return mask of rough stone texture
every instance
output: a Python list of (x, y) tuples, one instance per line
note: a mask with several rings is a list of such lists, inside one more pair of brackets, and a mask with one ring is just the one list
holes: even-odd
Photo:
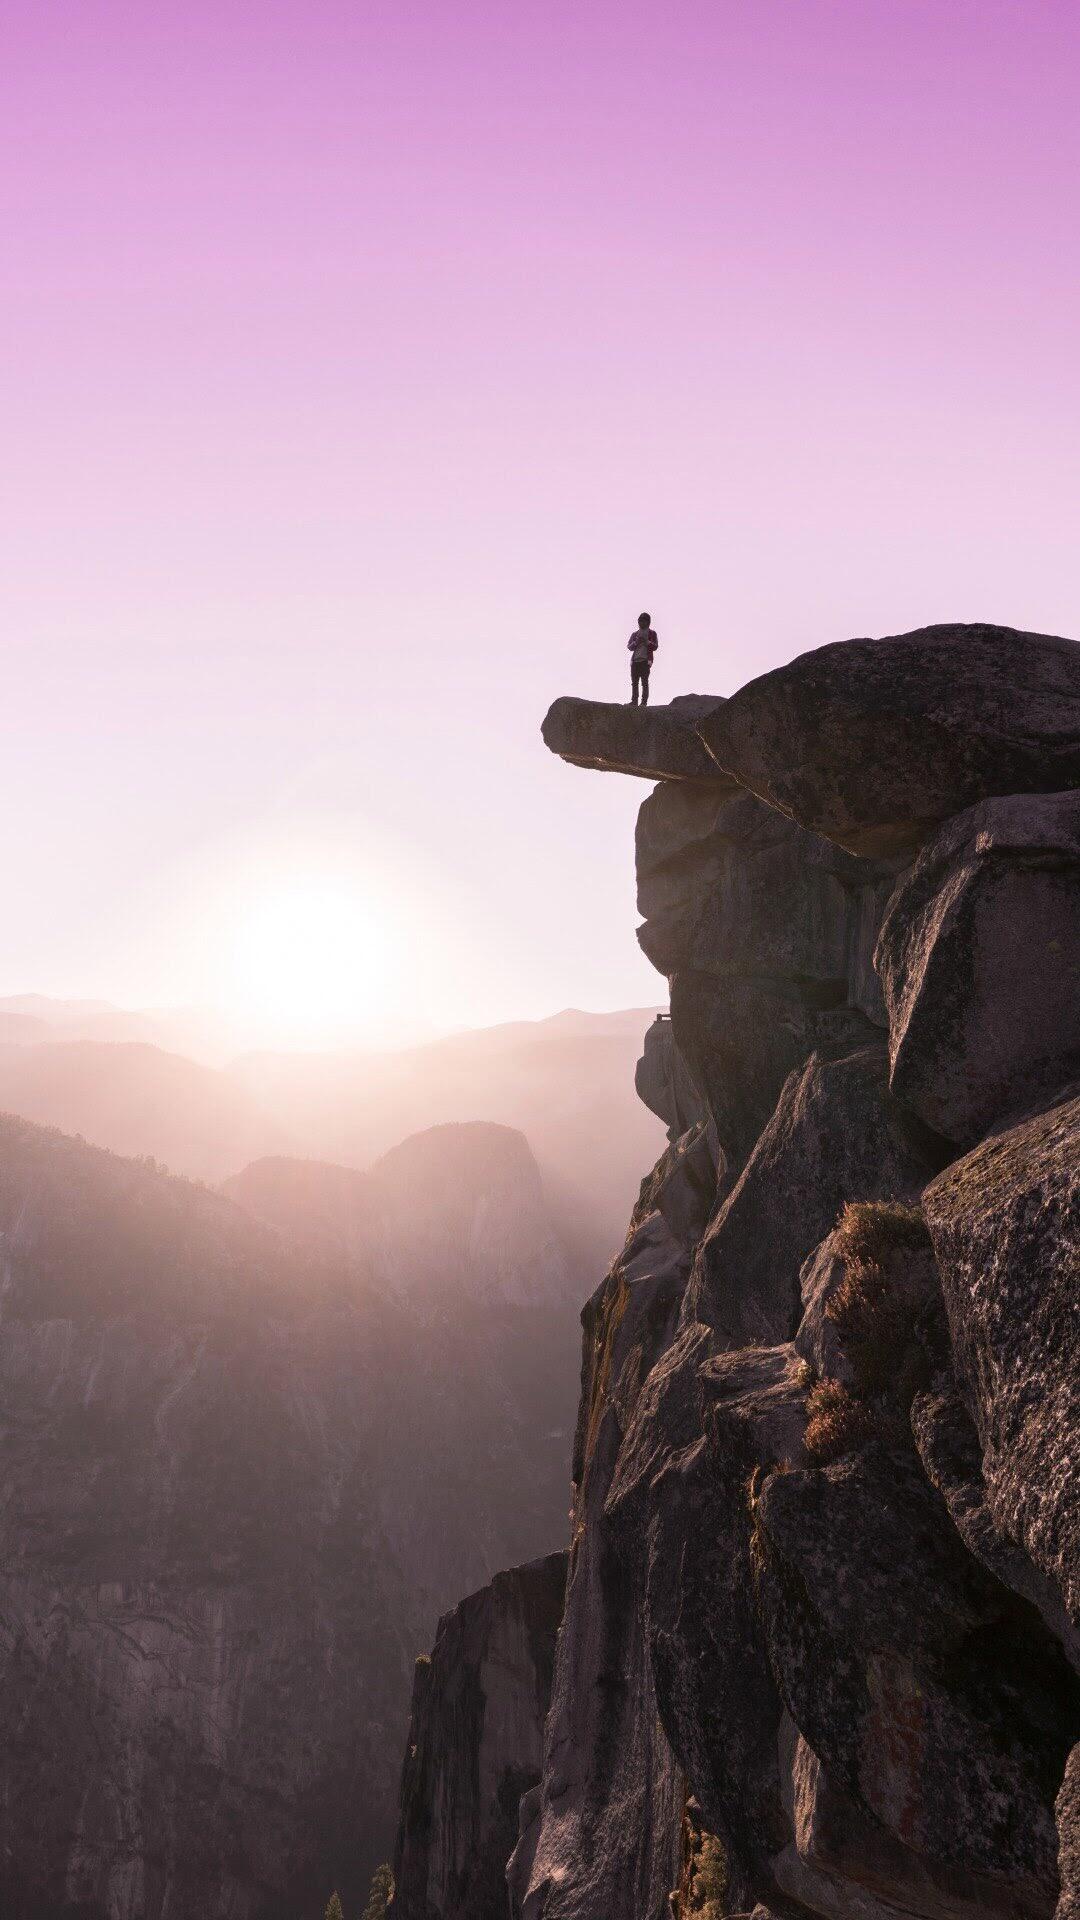
[(549, 749), (572, 764), (594, 770), (619, 772), (652, 780), (707, 780), (728, 789), (736, 783), (719, 768), (695, 730), (696, 723), (723, 704), (721, 697), (687, 695), (665, 703), (641, 707), (566, 697), (555, 700), (542, 725), (543, 740)]
[(821, 1007), (803, 985), (779, 980), (726, 978), (680, 970), (671, 979), (672, 1023), (679, 1049), (701, 1090), (730, 1179), (736, 1178), (773, 1113), (789, 1076), (802, 1068), (813, 1053), (848, 1053), (882, 1040), (884, 1034), (859, 1011), (846, 1005)]
[(800, 1271), (805, 1261), (835, 1224), (846, 1200), (893, 1199), (916, 1195), (941, 1162), (888, 1092), (886, 1048), (877, 1044), (837, 1058), (814, 1055), (803, 1070), (792, 1074), (736, 1185), (720, 1207), (700, 1242), (687, 1308), (716, 1329), (728, 1345), (774, 1344), (793, 1338), (801, 1315)]
[(1032, 1562), (1022, 1547), (999, 1528), (989, 1505), (982, 1470), (982, 1456), (978, 1433), (949, 1371), (939, 1375), (930, 1390), (915, 1395), (911, 1411), (911, 1426), (925, 1475), (947, 1504), (950, 1517), (968, 1550), (1015, 1593), (1038, 1609), (1076, 1671), (1080, 1670), (1080, 1634), (1069, 1618), (1055, 1583)]
[(691, 1250), (697, 1245), (715, 1206), (718, 1187), (718, 1154), (711, 1125), (703, 1122), (671, 1144), (642, 1190), (642, 1203), (659, 1211), (676, 1240)]
[(400, 1819), (394, 1865), (394, 1920), (506, 1920), (506, 1864), (516, 1840), (520, 1797), (539, 1781), (544, 1721), (549, 1704), (556, 1637), (562, 1613), (568, 1557), (563, 1553), (503, 1573), (440, 1620), (432, 1654), (417, 1661), (409, 1732), (402, 1778)]
[(799, 1276), (802, 1313), (794, 1343), (797, 1352), (820, 1378), (832, 1379), (850, 1388), (854, 1382), (854, 1370), (834, 1322), (828, 1317), (827, 1306), (845, 1277), (845, 1264), (837, 1249), (837, 1235), (832, 1231), (804, 1261)]
[(658, 1015), (646, 1031), (641, 1055), (635, 1072), (635, 1088), (639, 1098), (667, 1127), (669, 1141), (673, 1142), (705, 1118), (704, 1104), (675, 1045), (670, 1016)]
[(711, 1358), (703, 1328), (687, 1328), (649, 1376), (625, 1444), (607, 1509), (629, 1545), (636, 1535), (647, 1543), (646, 1623), (660, 1718), (684, 1767), (707, 1829), (722, 1840), (732, 1904), (739, 1904), (771, 1885), (768, 1857), (786, 1836), (776, 1736), (782, 1712), (755, 1603), (752, 1516), (747, 1490), (755, 1471), (802, 1463), (805, 1389), (791, 1348), (747, 1349)]
[(1056, 1920), (1080, 1920), (1080, 1743), (1072, 1749), (1057, 1801), (1056, 1811), (1059, 1834), (1059, 1865), (1061, 1888)]
[(288, 1239), (209, 1191), (10, 1118), (0, 1119), (0, 1725), (0, 1907), (6, 1920), (288, 1920), (322, 1910), (335, 1883), (354, 1912), (393, 1834), (393, 1789), (414, 1658), (447, 1602), (504, 1562), (564, 1537), (571, 1353), (566, 1316), (463, 1300), (434, 1322), (371, 1286), (369, 1273), (310, 1240)]
[[(699, 723), (716, 754), (760, 799), (703, 782), (665, 783), (641, 808), (637, 846), (643, 948), (670, 979), (672, 1024), (642, 1066), (642, 1090), (670, 1126), (670, 1147), (643, 1184), (626, 1253), (587, 1311), (570, 1578), (541, 1785), (526, 1797), (510, 1885), (521, 1920), (660, 1920), (754, 1912), (811, 1920), (1077, 1920), (1079, 1697), (1075, 1661), (1080, 1183), (1080, 1098), (1068, 1098), (957, 1159), (964, 1138), (889, 1087), (886, 1011), (870, 962), (887, 893), (922, 913), (912, 1033), (931, 1005), (941, 883), (971, 854), (974, 894), (1004, 872), (1019, 891), (1052, 872), (1055, 907), (1029, 920), (1072, 956), (1080, 889), (1070, 839), (1071, 799), (989, 801), (978, 830), (953, 822), (907, 877), (900, 862), (947, 815), (1012, 788), (1052, 793), (1080, 780), (1080, 671), (1072, 644), (987, 629), (952, 629), (823, 651), (755, 684)], [(1068, 1071), (1072, 1009), (1054, 1019), (1046, 956), (1036, 1006), (1011, 1023), (1021, 984), (977, 917), (959, 921), (951, 976), (964, 982), (943, 1032), (976, 1101), (991, 1045), (1001, 1049), (1009, 1101)], [(888, 984), (894, 1053), (903, 1046), (900, 966)], [(683, 1068), (706, 1113), (690, 1116), (673, 1091)]]
[(637, 1549), (629, 1552), (604, 1510), (627, 1429), (645, 1377), (673, 1334), (688, 1269), (687, 1257), (656, 1213), (647, 1216), (583, 1315), (582, 1394), (575, 1451), (573, 1529), (564, 1621), (558, 1645), (540, 1791), (522, 1805), (522, 1834), (509, 1871), (512, 1913), (520, 1920), (594, 1920), (617, 1914), (630, 1919), (660, 1914), (678, 1875), (685, 1788), (659, 1720), (643, 1621), (645, 1569)]
[(1065, 1764), (1080, 1697), (1061, 1652), (1039, 1620), (970, 1558), (911, 1455), (875, 1445), (822, 1470), (772, 1475), (756, 1507), (764, 1543), (764, 1599), (771, 1657), (791, 1719), (836, 1788), (913, 1856), (909, 1884), (897, 1883), (898, 1848), (858, 1855), (851, 1874), (877, 1896), (930, 1913), (1045, 1914), (1052, 1911), (1057, 1887), (1053, 1798)]
[[(1080, 658), (1071, 643), (988, 628), (953, 628), (824, 650), (756, 683), (697, 722), (710, 748), (748, 792), (705, 780), (665, 781), (640, 809), (636, 839), (642, 947), (671, 983), (671, 1022), (652, 1030), (637, 1085), (669, 1129), (669, 1149), (643, 1184), (626, 1250), (636, 1287), (618, 1264), (587, 1312), (573, 1551), (542, 1782), (527, 1798), (511, 1882), (518, 1916), (637, 1920), (750, 1911), (849, 1920), (1052, 1920), (1078, 1920), (1078, 1742), (1076, 1482), (1080, 1097), (956, 1157), (973, 1133), (1054, 1096), (1070, 1066), (1075, 996), (1056, 985), (1080, 960), (1074, 785), (1080, 786)], [(937, 831), (910, 873), (902, 858)], [(845, 1214), (848, 1202), (904, 1202)]]
[(700, 785), (660, 786), (640, 809), (636, 842), (639, 910), (646, 916), (638, 936), (645, 953), (670, 981), (672, 1045), (711, 1121), (726, 1182), (735, 1178), (774, 1108), (787, 1076), (819, 1048), (855, 1048), (877, 1037), (885, 1025), (885, 1009), (872, 959), (880, 919), (896, 877), (893, 865), (859, 860), (794, 825), (747, 793), (724, 794)]
[(1002, 1909), (1012, 1917), (1024, 1911), (1022, 1895), (1013, 1904), (1000, 1884), (988, 1888), (932, 1868), (861, 1806), (836, 1789), (812, 1749), (786, 1716), (780, 1743), (788, 1781), (787, 1802), (794, 1837), (772, 1864), (778, 1885), (791, 1899), (830, 1920), (894, 1920), (898, 1913), (926, 1916), (926, 1920), (982, 1920)]
[(893, 1089), (927, 1124), (956, 1141), (969, 1145), (1009, 1114), (1032, 1106), (1080, 1074), (1080, 793), (990, 799), (949, 821), (925, 846), (910, 873), (897, 887), (882, 927), (877, 956), (889, 1013)]
[(980, 1441), (987, 1502), (994, 1524), (1056, 1588), (1074, 1629), (1080, 1624), (1080, 1487), (1075, 1466), (1080, 1414), (1080, 1100), (1080, 1094), (986, 1142), (942, 1173), (928, 1188), (923, 1201), (941, 1272), (957, 1380)]
[(940, 821), (989, 796), (1012, 793), (1055, 792), (1080, 786), (1080, 647), (1070, 640), (984, 624), (951, 624), (880, 639), (859, 639), (822, 646), (751, 682), (696, 724), (713, 757), (743, 785), (795, 820), (857, 853), (872, 856), (913, 850)]
[(637, 936), (648, 958), (666, 976), (682, 969), (731, 978), (797, 982), (821, 1006), (850, 1004), (884, 1027), (886, 1015), (873, 962), (875, 936), (897, 873), (893, 864), (863, 861), (798, 826), (747, 792), (723, 793), (710, 786), (660, 786), (640, 808), (636, 832), (638, 908), (645, 922)]

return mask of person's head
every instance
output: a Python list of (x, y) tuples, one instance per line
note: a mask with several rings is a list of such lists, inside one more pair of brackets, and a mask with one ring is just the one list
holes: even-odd
[(638, 626), (643, 630), (648, 630), (651, 625), (651, 615), (647, 612), (641, 612), (638, 618)]

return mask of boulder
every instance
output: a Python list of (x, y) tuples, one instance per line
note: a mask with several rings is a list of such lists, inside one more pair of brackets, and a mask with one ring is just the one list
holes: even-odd
[(802, 824), (861, 855), (890, 855), (915, 849), (940, 821), (989, 796), (1025, 792), (1055, 792), (1080, 786), (1080, 647), (1070, 640), (981, 623), (937, 625), (893, 637), (831, 643), (753, 681), (695, 723), (711, 755), (741, 784)]
[[(1057, 1838), (1053, 1808), (1076, 1724), (1077, 1688), (1059, 1648), (1036, 1616), (970, 1558), (912, 1454), (873, 1443), (821, 1470), (774, 1473), (766, 1481), (755, 1508), (761, 1533), (762, 1595), (771, 1660), (791, 1719), (834, 1792), (861, 1810), (829, 1867), (863, 1893), (933, 1920), (973, 1920), (979, 1914), (1049, 1920), (1057, 1895)], [(796, 1852), (829, 1854), (828, 1845), (809, 1848), (796, 1820)], [(840, 1903), (818, 1909), (843, 1915), (861, 1908)], [(778, 1878), (796, 1895), (800, 1884), (778, 1868)]]
[(572, 764), (594, 770), (618, 772), (652, 780), (707, 780), (729, 789), (737, 784), (716, 763), (696, 731), (695, 724), (723, 704), (720, 697), (686, 695), (669, 703), (642, 707), (563, 696), (554, 702), (543, 722), (542, 736), (548, 749)]
[(1035, 1568), (1055, 1586), (1074, 1629), (1080, 1624), (1080, 1489), (1075, 1456), (1080, 1409), (1080, 1091), (1058, 1105), (985, 1142), (938, 1176), (926, 1190), (923, 1203), (941, 1274), (957, 1381), (979, 1438), (987, 1503), (996, 1529), (1025, 1552)]
[[(786, 1895), (828, 1920), (983, 1920), (1001, 1909), (1001, 1885), (987, 1889), (976, 1880), (941, 1875), (858, 1804), (836, 1789), (815, 1753), (786, 1716), (780, 1740), (793, 1838), (771, 1864), (777, 1883)], [(1019, 1903), (1008, 1915), (1023, 1912)]]
[(394, 1865), (396, 1920), (503, 1920), (506, 1910), (505, 1867), (517, 1837), (519, 1801), (539, 1780), (545, 1715), (549, 1703), (556, 1636), (562, 1611), (568, 1557), (562, 1552), (501, 1574), (441, 1619), (432, 1654), (417, 1661), (400, 1800), (400, 1819)]
[(927, 1142), (887, 1091), (887, 1049), (880, 1043), (837, 1057), (817, 1055), (787, 1080), (777, 1106), (734, 1187), (719, 1208), (698, 1250), (685, 1310), (716, 1328), (727, 1344), (765, 1345), (792, 1339), (801, 1314), (800, 1269), (834, 1225), (847, 1201), (897, 1199), (917, 1193), (936, 1167), (933, 1142)]
[(1031, 1560), (1023, 1548), (999, 1529), (989, 1507), (978, 1434), (948, 1369), (936, 1377), (931, 1389), (916, 1395), (910, 1411), (911, 1425), (924, 1474), (945, 1502), (952, 1522), (968, 1550), (1012, 1591), (1037, 1609), (1076, 1670), (1080, 1674), (1080, 1634), (1069, 1620), (1056, 1586)]
[(995, 1123), (1063, 1086), (1080, 1072), (1080, 792), (1048, 795), (1018, 795), (985, 801), (949, 821), (932, 837), (894, 894), (883, 923), (876, 958), (888, 1008), (893, 1091), (930, 1126), (957, 1142), (971, 1145)]

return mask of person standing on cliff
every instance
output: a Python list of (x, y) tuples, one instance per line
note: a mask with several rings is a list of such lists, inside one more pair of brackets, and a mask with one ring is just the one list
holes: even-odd
[(631, 656), (631, 673), (632, 705), (636, 706), (640, 703), (643, 707), (648, 704), (650, 671), (653, 658), (658, 648), (658, 637), (651, 627), (650, 613), (644, 612), (639, 615), (638, 625), (627, 643)]

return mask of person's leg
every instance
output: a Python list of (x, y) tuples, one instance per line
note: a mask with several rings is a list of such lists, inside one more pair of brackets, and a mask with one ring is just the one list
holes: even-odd
[(632, 693), (631, 704), (635, 706), (639, 705), (639, 689), (641, 670), (639, 664), (631, 661), (631, 687)]
[(649, 696), (649, 686), (650, 664), (647, 663), (640, 669), (642, 693), (641, 704), (644, 706), (648, 704)]

